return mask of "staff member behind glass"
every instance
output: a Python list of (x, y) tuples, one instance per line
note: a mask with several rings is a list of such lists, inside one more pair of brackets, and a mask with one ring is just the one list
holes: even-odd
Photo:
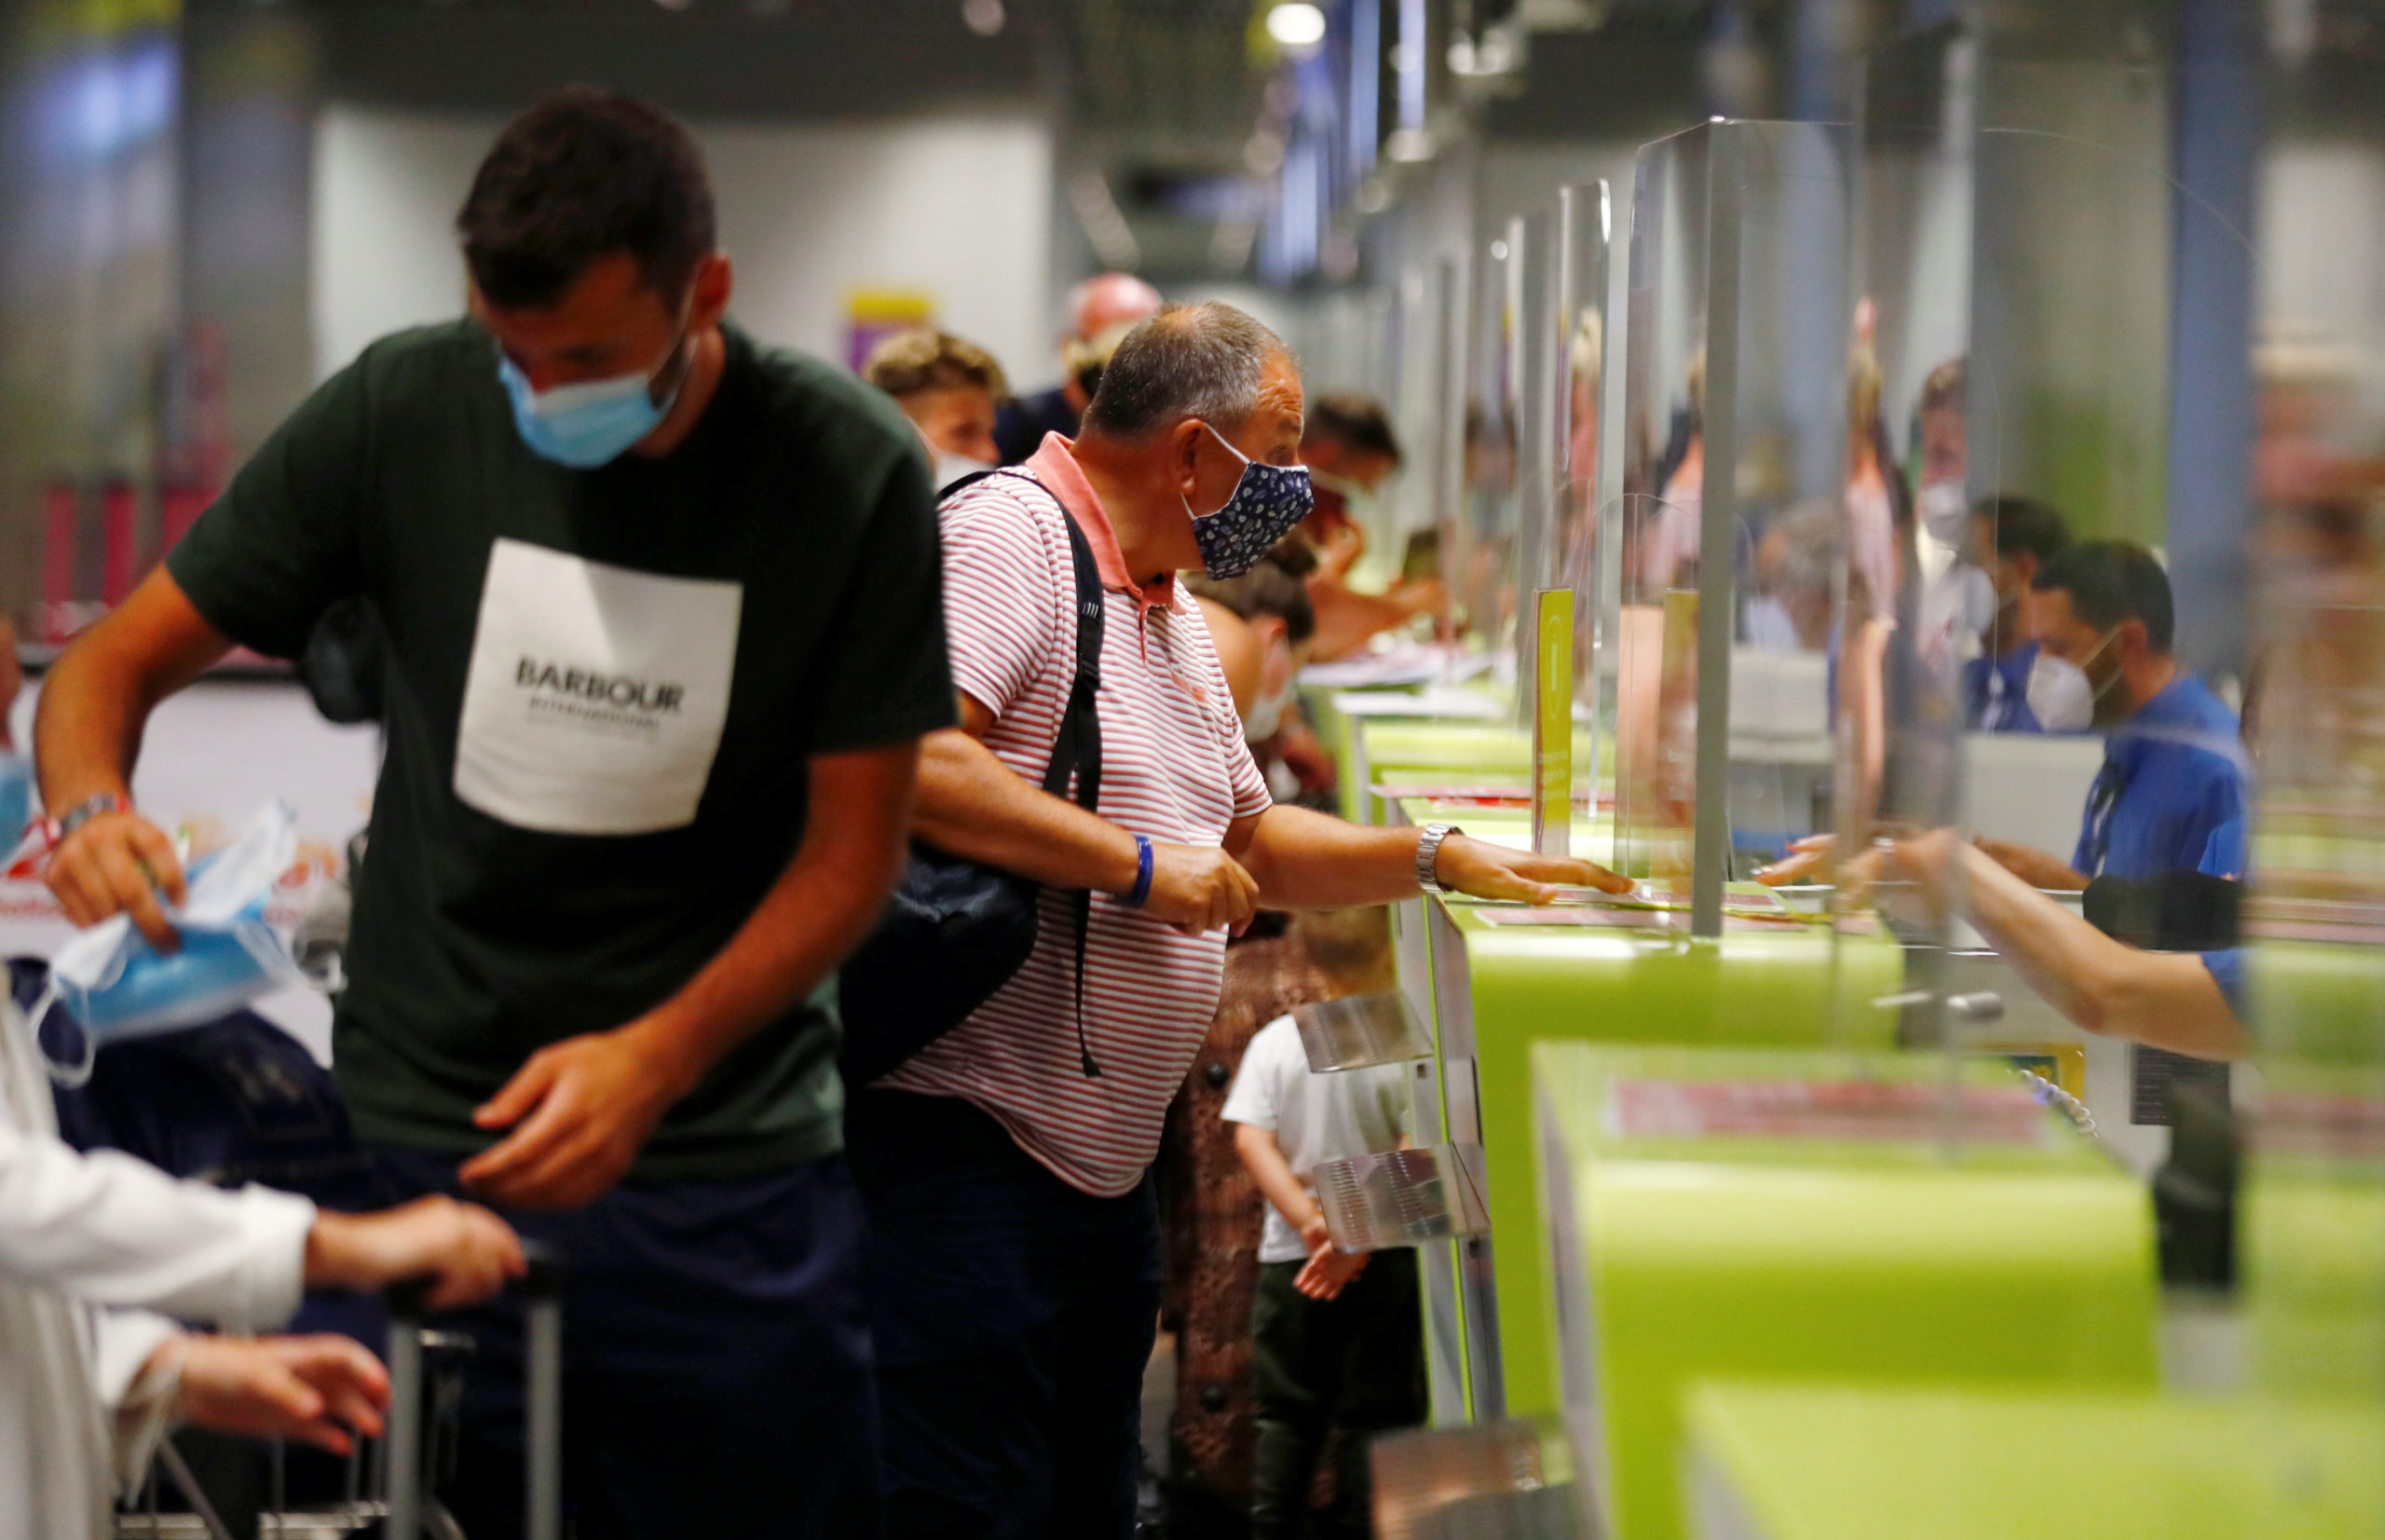
[[(2027, 675), (2026, 701), (2036, 721), (2048, 732), (2102, 731), (2106, 737), (2105, 760), (2090, 788), (2076, 850), (2068, 860), (2019, 843), (1982, 837), (1978, 847), (2033, 888), (2078, 892), (2104, 875), (2145, 882), (2178, 871), (2233, 879), (2242, 874), (2251, 780), (2235, 714), (2173, 658), (2174, 621), (2169, 581), (2150, 551), (2126, 542), (2106, 540), (2071, 546), (2037, 570), (2026, 608), (2037, 652)], [(1791, 857), (1756, 874), (1759, 880), (1777, 885), (1802, 879), (1826, 861), (1833, 836), (1818, 834), (1794, 842)]]
[(2089, 791), (2078, 844), (2069, 861), (2009, 841), (1982, 839), (1981, 848), (2035, 888), (2079, 890), (2099, 875), (2143, 880), (2178, 870), (2237, 877), (2242, 868), (2242, 832), (2251, 796), (2237, 715), (2173, 656), (2174, 616), (2170, 582), (2151, 552), (2124, 541), (2100, 540), (2071, 546), (2042, 566), (2032, 581), (2031, 634), (2038, 649), (2025, 688), (2029, 709), (2047, 732), (2098, 730), (2106, 735), (2106, 758)]
[[(970, 484), (939, 510), (961, 729), (933, 735), (922, 759), (918, 834), (933, 846), (1031, 878), (1046, 888), (1038, 946), (1023, 969), (961, 1026), (853, 1101), (848, 1131), (870, 1216), (870, 1286), (893, 1535), (1119, 1537), (1133, 1530), (1140, 1379), (1152, 1345), (1161, 1266), (1150, 1167), (1165, 1113), (1219, 1004), (1226, 936), (1257, 909), (1366, 906), (1416, 896), (1424, 883), (1492, 897), (1547, 902), (1558, 883), (1629, 884), (1591, 864), (1512, 852), (1444, 828), (1366, 828), (1271, 801), (1244, 741), (1208, 633), (1177, 573), (1195, 566), (1219, 579), (1244, 573), (1309, 511), (1299, 373), (1280, 340), (1240, 310), (1215, 304), (1165, 309), (1123, 339), (1074, 442), (1052, 434), (1020, 470)], [(1064, 519), (1075, 521), (1096, 557), (1107, 601), (1098, 703), (1103, 757), (1097, 813), (1038, 788), (1074, 671), (1074, 588)], [(1080, 1001), (1069, 891), (1094, 893)]]
[[(334, 602), (368, 597), (388, 630), (387, 743), (334, 1030), (335, 1070), (358, 1128), (400, 1192), (473, 1191), (569, 1255), (566, 1495), (581, 1535), (866, 1533), (875, 1490), (858, 1207), (841, 1158), (831, 972), (875, 916), (902, 859), (920, 736), (952, 721), (925, 464), (912, 429), (887, 400), (820, 361), (765, 351), (722, 319), (732, 289), (700, 153), (682, 127), (633, 99), (576, 88), (538, 103), (500, 135), (460, 214), (471, 316), (377, 341), (294, 413), (135, 594), (61, 659), (43, 694), (37, 741), (46, 801), (75, 825), (53, 855), (49, 881), (78, 924), (126, 909), (157, 941), (184, 881), (167, 839), (126, 803), (145, 716), (237, 642), (288, 657)], [(476, 1540), (518, 1529), (518, 1315), (478, 1315), (452, 1508)]]
[(2039, 648), (2029, 634), (2024, 611), (2036, 579), (2069, 544), (2067, 526), (2057, 510), (2033, 499), (2012, 495), (1998, 495), (1983, 500), (1972, 509), (1969, 524), (1970, 561), (1990, 578), (1996, 610), (1982, 637), (1982, 654), (1966, 663), (1963, 675), (1965, 721), (1972, 729), (1996, 732), (2042, 733), (2047, 730), (2028, 705), (2027, 691)]

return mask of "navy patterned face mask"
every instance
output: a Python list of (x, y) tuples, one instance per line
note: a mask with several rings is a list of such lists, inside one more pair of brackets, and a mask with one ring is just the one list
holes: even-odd
[(1188, 498), (1185, 503), (1203, 558), (1204, 571), (1211, 578), (1222, 579), (1240, 576), (1255, 566), (1274, 545), (1309, 515), (1314, 502), (1309, 470), (1303, 466), (1283, 467), (1250, 460), (1205, 422), (1203, 428), (1245, 466), (1228, 502), (1208, 515), (1192, 515)]

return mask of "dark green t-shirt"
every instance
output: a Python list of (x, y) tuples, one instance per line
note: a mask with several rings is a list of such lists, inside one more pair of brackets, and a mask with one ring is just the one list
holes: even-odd
[[(454, 1152), (489, 1144), (469, 1117), (540, 1045), (628, 1022), (673, 994), (729, 941), (793, 856), (805, 825), (808, 756), (906, 741), (953, 722), (931, 488), (915, 433), (884, 398), (814, 360), (762, 350), (731, 329), (718, 393), (675, 452), (575, 472), (537, 457), (518, 439), (486, 334), (462, 321), (384, 338), (317, 391), (261, 449), (168, 558), (170, 573), (204, 618), (236, 640), (272, 657), (295, 656), (328, 605), (353, 594), (370, 600), (387, 630), (387, 752), (356, 891), (347, 991), (334, 1020), (334, 1070), (363, 1138)], [(650, 1179), (734, 1176), (833, 1152), (840, 1142), (832, 985), (732, 1053), (663, 1121), (633, 1173)]]

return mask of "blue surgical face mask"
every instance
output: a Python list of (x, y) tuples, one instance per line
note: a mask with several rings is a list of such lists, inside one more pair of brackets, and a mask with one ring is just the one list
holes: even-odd
[(610, 462), (655, 429), (668, 414), (684, 381), (686, 371), (659, 400), (655, 383), (680, 360), (685, 334), (660, 367), (651, 374), (641, 372), (538, 391), (512, 361), (499, 352), (498, 374), (510, 399), (517, 429), (526, 445), (539, 457), (572, 469), (593, 469)]
[(1204, 429), (1244, 465), (1243, 471), (1226, 503), (1207, 515), (1192, 515), (1188, 499), (1183, 499), (1203, 557), (1204, 571), (1212, 579), (1232, 579), (1250, 570), (1283, 538), (1306, 518), (1313, 508), (1313, 493), (1308, 468), (1277, 466), (1251, 460), (1205, 422)]

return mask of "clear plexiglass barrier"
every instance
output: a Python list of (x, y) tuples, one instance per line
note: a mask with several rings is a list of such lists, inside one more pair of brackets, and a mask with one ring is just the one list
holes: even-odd
[[(2385, 1394), (2385, 575), (2378, 518), (2385, 508), (2385, 360), (2362, 306), (2305, 286), (2295, 312), (2270, 307), (2288, 286), (2263, 266), (2248, 210), (2229, 210), (2178, 104), (2207, 84), (2137, 59), (2045, 61), (1952, 25), (1881, 51), (1867, 65), (1851, 250), (1849, 406), (1874, 421), (1850, 427), (1844, 635), (1833, 670), (1838, 737), (1836, 840), (1820, 864), (1848, 914), (1874, 906), (1903, 950), (1905, 1041), (2016, 1059), (2140, 1174), (2163, 1163), (2164, 1280), (2174, 1287), (2242, 1289), (2258, 1384), (2296, 1394)], [(1859, 661), (1864, 539), (1856, 484), (1867, 438), (1893, 496), (1887, 632)], [(2227, 1190), (2246, 1151), (2235, 1228), (2180, 1194)]]
[[(1616, 854), (1624, 868), (1682, 905), (1693, 934), (1718, 935), (1725, 920), (1725, 885), (1831, 825), (1831, 692), (1839, 646), (1849, 503), (1844, 241), (1850, 211), (1849, 131), (1833, 125), (1715, 121), (1643, 148), (1636, 169), (1629, 281), (1620, 500), (1605, 511), (1615, 542)], [(1888, 514), (1860, 540), (1864, 567), (1879, 567)]]

